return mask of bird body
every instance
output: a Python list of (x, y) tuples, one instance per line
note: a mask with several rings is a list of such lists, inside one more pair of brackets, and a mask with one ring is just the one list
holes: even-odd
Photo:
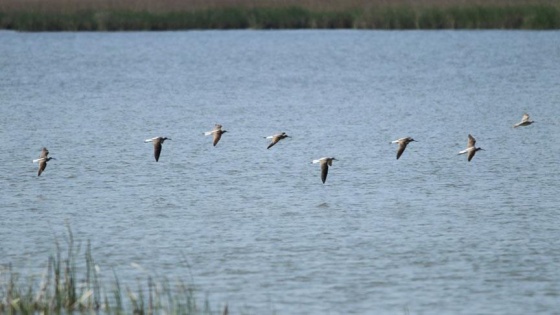
[(336, 158), (332, 157), (325, 157), (315, 160), (313, 160), (312, 163), (320, 163), (321, 167), (321, 179), (323, 183), (324, 184), (326, 180), (328, 173), (329, 166), (332, 166), (332, 161), (337, 160)]
[(479, 147), (475, 147), (476, 140), (473, 136), (469, 134), (468, 137), (467, 149), (461, 151), (457, 154), (468, 154), (467, 156), (467, 160), (470, 162), (474, 156), (476, 152), (483, 149)]
[(153, 137), (155, 138), (147, 139), (146, 138), (145, 142), (152, 142), (154, 146), (154, 156), (157, 163), (158, 161), (161, 153), (162, 145), (165, 140), (172, 140), (172, 139), (165, 137)]
[(209, 135), (213, 135), (213, 146), (216, 146), (219, 141), (220, 141), (222, 134), (226, 133), (228, 131), (226, 130), (222, 130), (222, 125), (218, 124), (216, 124), (214, 129), (212, 131), (208, 131), (203, 134), (207, 136)]
[(40, 176), (41, 174), (45, 169), (47, 165), (47, 162), (51, 160), (55, 160), (56, 159), (52, 157), (48, 157), (49, 152), (44, 146), (43, 148), (39, 159), (35, 159), (34, 158), (33, 163), (39, 163), (38, 174), (37, 176)]
[(410, 142), (417, 141), (410, 137), (404, 137), (406, 138), (401, 138), (393, 141), (390, 143), (398, 143), (399, 145), (399, 147), (397, 151), (397, 155), (396, 159), (398, 160), (405, 150), (407, 146)]
[(269, 149), (281, 140), (286, 138), (289, 137), (285, 132), (283, 132), (281, 133), (266, 137), (266, 139), (271, 139), (271, 143), (268, 145), (267, 149)]
[(526, 113), (524, 114), (523, 114), (521, 122), (518, 123), (513, 126), (513, 128), (516, 128), (520, 126), (527, 126), (535, 122), (530, 120), (530, 116)]

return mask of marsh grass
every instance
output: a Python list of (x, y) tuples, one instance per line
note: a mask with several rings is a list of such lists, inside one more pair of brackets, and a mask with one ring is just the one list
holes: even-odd
[[(44, 271), (39, 282), (33, 276), (23, 280), (10, 264), (0, 275), (0, 314), (50, 314), (90, 313), (117, 314), (217, 314), (211, 310), (208, 299), (200, 307), (197, 302), (194, 288), (182, 280), (172, 281), (165, 277), (155, 279), (151, 276), (147, 276), (145, 280), (138, 280), (136, 287), (123, 286), (114, 270), (109, 291), (102, 283), (100, 278), (99, 268), (96, 264), (91, 253), (91, 246), (89, 242), (83, 252), (80, 245), (74, 243), (72, 232), (69, 228), (65, 250), (56, 239), (55, 242), (56, 252), (48, 257)], [(83, 257), (83, 263), (79, 262), (79, 257)]]
[(281, 0), (207, 0), (161, 0), (157, 1), (143, 0), (3, 0), (0, 4), (0, 28), (27, 31), (94, 31), (149, 30), (214, 29), (296, 29), (317, 28), (321, 29), (342, 28), (367, 29), (560, 29), (560, 2), (548, 0), (475, 0), (471, 1), (447, 0), (396, 0), (392, 1), (374, 0)]

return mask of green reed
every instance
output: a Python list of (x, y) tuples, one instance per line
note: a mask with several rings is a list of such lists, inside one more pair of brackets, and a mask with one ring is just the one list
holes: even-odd
[[(98, 268), (91, 253), (91, 246), (88, 241), (85, 251), (81, 250), (80, 246), (75, 244), (72, 231), (68, 228), (67, 247), (65, 251), (55, 239), (56, 252), (48, 257), (44, 271), (39, 282), (32, 275), (27, 279), (20, 279), (19, 273), (14, 270), (12, 266), (7, 266), (7, 272), (0, 273), (0, 314), (34, 314), (39, 313), (52, 314), (85, 313), (100, 312), (104, 314), (152, 314), (159, 313), (186, 314), (217, 314), (212, 312), (207, 300), (200, 307), (197, 302), (194, 288), (183, 281), (171, 281), (165, 277), (155, 280), (150, 275), (144, 280), (139, 280), (136, 288), (123, 287), (116, 273), (113, 270), (113, 279), (109, 291), (101, 283)], [(83, 264), (79, 263), (79, 257), (83, 257)]]
[(380, 3), (369, 6), (335, 6), (325, 7), (293, 4), (268, 6), (243, 5), (229, 6), (225, 4), (205, 8), (199, 5), (190, 10), (171, 10), (161, 9), (155, 10), (132, 8), (128, 10), (122, 6), (97, 8), (93, 5), (82, 8), (63, 9), (26, 8), (12, 9), (8, 6), (0, 7), (0, 28), (24, 31), (108, 31), (131, 30), (173, 30), (206, 29), (329, 29), (337, 28), (356, 29), (560, 29), (560, 4), (531, 2), (525, 4), (519, 1), (509, 5), (501, 3), (495, 4), (458, 4), (434, 5), (429, 3), (420, 5), (404, 4), (386, 4)]

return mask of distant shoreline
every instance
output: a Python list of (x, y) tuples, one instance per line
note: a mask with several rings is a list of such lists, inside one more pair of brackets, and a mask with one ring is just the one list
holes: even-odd
[[(199, 3), (190, 7), (173, 6), (153, 8), (147, 5), (134, 7), (134, 1), (111, 6), (93, 2), (80, 6), (64, 6), (71, 2), (59, 2), (55, 0), (40, 2), (26, 2), (25, 6), (15, 0), (5, 0), (0, 7), (0, 29), (22, 31), (139, 31), (233, 29), (380, 29), (389, 30), (436, 29), (510, 29), (543, 30), (560, 29), (560, 4), (544, 1), (513, 1), (509, 4), (503, 0), (484, 3), (450, 3), (442, 6), (438, 0), (423, 1), (421, 5), (406, 4), (404, 0), (389, 4), (377, 3), (366, 5), (367, 0), (354, 5), (336, 7), (330, 6), (297, 5), (287, 1), (281, 3), (286, 5), (272, 5), (270, 1), (263, 1), (256, 5), (244, 4), (240, 0), (205, 6)], [(52, 1), (53, 6), (45, 6)]]

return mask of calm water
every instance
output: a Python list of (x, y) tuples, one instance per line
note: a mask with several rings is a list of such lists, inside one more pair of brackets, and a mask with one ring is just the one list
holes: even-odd
[[(63, 239), (67, 221), (81, 244), (91, 239), (93, 255), (110, 285), (113, 267), (123, 282), (134, 283), (145, 275), (133, 263), (160, 277), (191, 279), (214, 306), (228, 303), (233, 313), (268, 314), (528, 314), (560, 312), (560, 40), (560, 32), (245, 31), (149, 33), (0, 33), (0, 207), (0, 265), (11, 263), (17, 271), (40, 274), (56, 238)], [(320, 182), (320, 167), (309, 162), (323, 156), (337, 156), (325, 185)], [(456, 153), (466, 147), (468, 133), (473, 134), (482, 148), (470, 163)], [(51, 161), (41, 177), (36, 177), (37, 165), (32, 163), (44, 145), (57, 160)], [(174, 139), (165, 143), (159, 163), (154, 162), (152, 145), (142, 140), (161, 135)], [(216, 123), (228, 130), (216, 148), (201, 134)], [(396, 145), (388, 143), (403, 136), (416, 138), (397, 162)], [(267, 136), (282, 130), (292, 136), (266, 151)], [(537, 123), (525, 128), (511, 128), (526, 110)]]

